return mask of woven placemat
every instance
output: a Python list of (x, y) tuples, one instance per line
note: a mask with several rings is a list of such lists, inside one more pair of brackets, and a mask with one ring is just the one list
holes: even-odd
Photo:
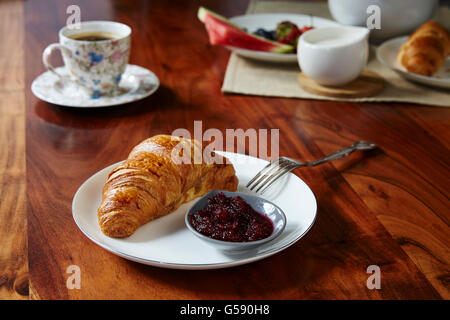
[[(386, 83), (385, 89), (378, 95), (373, 97), (353, 98), (342, 98), (326, 97), (310, 93), (300, 88), (297, 82), (299, 67), (295, 64), (283, 64), (267, 63), (244, 58), (232, 53), (229, 60), (222, 88), (222, 92), (251, 95), (326, 100), (364, 102), (403, 102), (437, 106), (443, 106), (450, 107), (450, 90), (438, 89), (417, 84), (406, 80), (390, 69), (384, 66), (375, 56), (376, 46), (371, 46), (371, 50), (367, 69), (374, 71), (385, 79)], [(332, 19), (326, 3), (264, 1), (252, 0), (246, 13), (295, 13), (312, 15)], [(442, 6), (433, 19), (446, 24), (450, 21), (450, 9)]]

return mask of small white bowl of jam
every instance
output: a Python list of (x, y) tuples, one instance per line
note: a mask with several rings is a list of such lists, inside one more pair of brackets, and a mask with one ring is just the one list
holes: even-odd
[(256, 247), (271, 241), (280, 235), (283, 231), (286, 225), (286, 217), (282, 210), (276, 205), (269, 201), (259, 197), (245, 193), (224, 191), (220, 190), (214, 190), (201, 197), (187, 212), (185, 218), (185, 222), (188, 229), (195, 235), (209, 244), (214, 246), (219, 249), (229, 251), (239, 251), (253, 249)]

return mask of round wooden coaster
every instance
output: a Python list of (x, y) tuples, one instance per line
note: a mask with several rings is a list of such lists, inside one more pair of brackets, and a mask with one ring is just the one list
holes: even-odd
[(311, 93), (329, 97), (344, 98), (354, 98), (375, 96), (383, 90), (385, 82), (383, 78), (373, 71), (363, 70), (360, 76), (353, 81), (341, 87), (332, 87), (320, 85), (308, 77), (301, 71), (298, 77), (298, 82), (301, 88)]

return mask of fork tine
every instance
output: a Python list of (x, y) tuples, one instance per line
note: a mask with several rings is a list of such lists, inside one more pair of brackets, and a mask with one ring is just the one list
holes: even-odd
[(274, 163), (279, 161), (280, 160), (279, 158), (269, 163), (262, 169), (247, 183), (246, 187), (248, 188), (255, 180), (261, 176), (264, 171), (265, 171), (274, 164)]
[[(265, 181), (259, 187), (255, 192), (259, 192), (260, 189), (262, 194), (274, 183), (288, 173), (293, 170), (299, 167), (300, 167), (300, 165), (295, 163), (291, 163), (290, 165), (280, 169), (272, 175)], [(262, 191), (261, 189), (265, 186), (265, 187)]]
[(259, 183), (259, 179), (257, 183), (254, 183), (255, 181), (262, 176), (262, 178), (263, 178), (272, 171), (280, 166), (280, 162), (282, 164), (286, 162), (286, 159), (282, 158), (279, 158), (275, 160), (266, 165), (263, 169), (258, 172), (256, 176), (249, 181), (246, 186), (248, 189), (253, 183), (255, 184), (254, 185), (250, 190), (251, 190)]
[(269, 163), (262, 169), (248, 182), (246, 186), (247, 188), (257, 179), (263, 174), (263, 172), (267, 171), (269, 168), (270, 167), (274, 165), (274, 163), (279, 161), (281, 159), (277, 159)]
[(249, 189), (251, 190), (255, 189), (259, 185), (266, 179), (271, 176), (275, 172), (282, 168), (283, 168), (290, 164), (288, 163), (290, 162), (285, 159), (281, 159), (278, 163), (276, 163), (272, 166), (268, 168), (270, 170), (267, 170), (261, 174), (259, 178), (255, 181), (253, 183)]

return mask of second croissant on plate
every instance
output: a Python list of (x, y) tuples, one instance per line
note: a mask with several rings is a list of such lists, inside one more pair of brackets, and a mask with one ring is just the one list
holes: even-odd
[(450, 34), (445, 28), (436, 22), (432, 21), (429, 21), (417, 29), (400, 48), (398, 55), (398, 60), (403, 67), (409, 72), (426, 76), (432, 76), (441, 68), (447, 58), (450, 54)]

